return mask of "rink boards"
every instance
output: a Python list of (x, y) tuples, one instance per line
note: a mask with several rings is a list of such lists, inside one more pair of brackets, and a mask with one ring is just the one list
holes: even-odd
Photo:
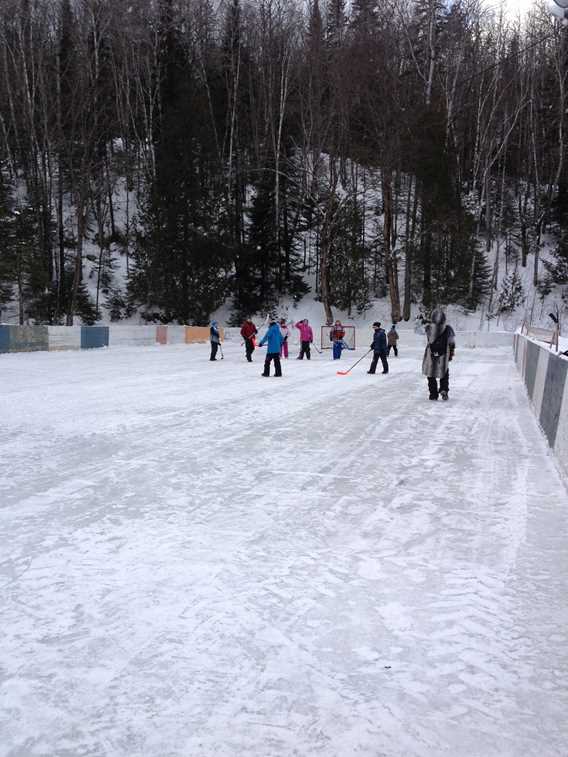
[[(179, 325), (115, 326), (34, 326), (0, 325), (0, 353), (15, 352), (52, 351), (101, 348), (111, 346), (139, 346), (204, 343), (209, 341), (209, 327), (200, 327)], [(225, 339), (222, 327), (219, 334)]]
[(525, 384), (532, 407), (550, 446), (554, 451), (564, 472), (568, 475), (568, 359), (552, 351), (547, 347), (520, 334), (514, 334), (514, 351), (516, 364)]

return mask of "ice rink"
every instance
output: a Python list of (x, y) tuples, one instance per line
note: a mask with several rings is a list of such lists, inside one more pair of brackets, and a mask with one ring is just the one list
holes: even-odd
[(421, 348), (408, 346), (402, 333), (400, 358), (391, 360), (391, 374), (368, 376), (366, 360), (348, 378), (335, 375), (354, 359), (348, 352), (339, 366), (326, 357), (284, 363), (284, 378), (260, 378), (262, 353), (247, 365), (238, 343), (225, 345), (225, 359), (212, 366), (206, 345), (0, 355), (0, 756), (5, 757), (273, 757), (505, 757), (568, 756), (568, 495), (530, 408), (509, 349), (458, 349), (452, 367), (450, 403), (429, 402), (420, 369)]

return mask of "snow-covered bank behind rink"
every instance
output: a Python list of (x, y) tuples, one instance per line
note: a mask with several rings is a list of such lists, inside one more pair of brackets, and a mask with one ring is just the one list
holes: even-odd
[[(424, 342), (401, 333), (400, 353), (387, 376), (367, 376), (367, 360), (344, 378), (326, 353), (308, 361), (285, 360), (283, 379), (261, 378), (262, 349), (247, 364), (239, 340), (224, 343), (225, 360), (210, 364), (208, 344), (135, 347), (1, 355), (0, 432), (0, 755), (111, 757), (292, 757), (380, 757), (565, 757), (568, 740), (568, 495), (533, 415), (509, 347), (458, 349), (451, 369), (450, 402), (429, 403), (420, 365)], [(340, 363), (342, 369), (367, 348), (364, 344)]]
[(537, 419), (565, 475), (568, 476), (568, 358), (552, 351), (550, 347), (520, 334), (514, 334), (514, 349), (515, 361), (524, 383)]

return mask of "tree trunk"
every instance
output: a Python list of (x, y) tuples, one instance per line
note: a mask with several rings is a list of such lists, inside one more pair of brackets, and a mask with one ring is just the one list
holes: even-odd
[(392, 322), (396, 323), (401, 320), (400, 299), (397, 265), (392, 250), (393, 216), (392, 173), (390, 169), (382, 172), (383, 201), (384, 209), (384, 243), (385, 265), (389, 286), (389, 290), (391, 301), (391, 312)]
[(78, 293), (82, 278), (82, 269), (83, 245), (86, 226), (86, 208), (87, 204), (86, 199), (86, 195), (82, 182), (82, 186), (80, 190), (77, 211), (77, 248), (75, 258), (73, 281), (69, 307), (66, 322), (66, 326), (73, 326), (74, 316), (77, 305)]
[[(405, 267), (403, 317), (406, 322), (411, 318), (411, 292), (412, 270), (412, 251), (413, 241), (411, 237), (411, 201), (413, 182), (411, 176), (409, 180), (406, 210), (405, 247)], [(415, 189), (414, 197), (413, 214), (413, 219), (415, 219), (417, 207), (417, 198), (418, 194)]]

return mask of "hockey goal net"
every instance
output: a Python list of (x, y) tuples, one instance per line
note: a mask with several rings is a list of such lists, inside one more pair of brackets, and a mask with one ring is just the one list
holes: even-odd
[[(354, 326), (342, 326), (343, 331), (345, 332), (342, 340), (346, 348), (353, 350), (356, 348), (356, 331)], [(330, 349), (332, 346), (331, 334), (335, 327), (333, 326), (321, 326), (321, 349)]]

